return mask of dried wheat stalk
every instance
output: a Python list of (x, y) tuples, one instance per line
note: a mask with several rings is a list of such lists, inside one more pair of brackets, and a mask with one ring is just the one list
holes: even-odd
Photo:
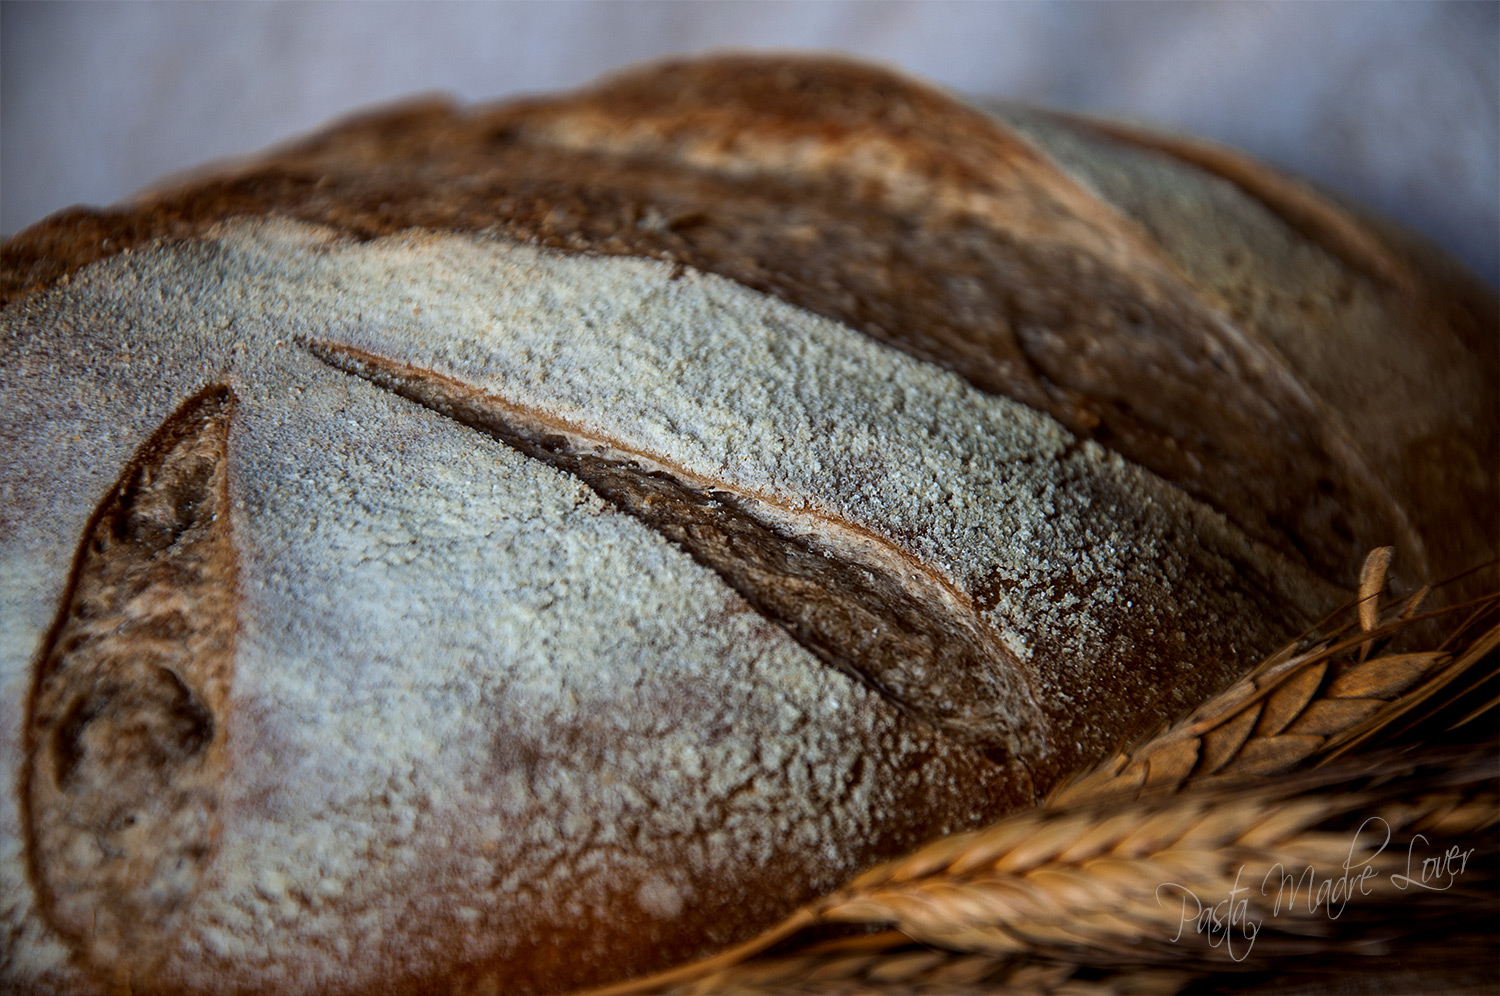
[(1157, 967), (1131, 967), (1105, 973), (1086, 972), (1077, 964), (933, 949), (916, 943), (898, 931), (887, 932), (813, 944), (786, 955), (763, 957), (709, 974), (672, 991), (688, 996), (715, 994), (802, 994), (806, 996), (853, 996), (857, 994), (952, 994), (1097, 996), (1175, 992), (1194, 978), (1196, 973)]

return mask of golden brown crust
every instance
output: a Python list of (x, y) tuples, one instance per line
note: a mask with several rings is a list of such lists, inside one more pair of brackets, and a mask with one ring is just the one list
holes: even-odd
[[(1469, 467), (1494, 449), (1494, 426), (1372, 451), (1254, 323), (1243, 321), (1154, 239), (1149, 226), (1102, 198), (1016, 132), (931, 90), (875, 69), (816, 59), (723, 59), (657, 66), (574, 96), (468, 111), (433, 103), (357, 119), (239, 170), (160, 191), (122, 210), (64, 212), (5, 245), (0, 299), (23, 314), (29, 294), (109, 256), (159, 240), (190, 241), (234, 216), (276, 216), (317, 223), (355, 240), (403, 231), (486, 232), (571, 253), (646, 257), (725, 276), (955, 372), (981, 391), (1021, 401), (1212, 503), (1248, 535), (1305, 561), (1327, 578), (1346, 580), (1366, 546), (1395, 541), (1414, 572), (1454, 570), (1488, 523), (1473, 523), (1472, 507), (1494, 495), (1494, 473)], [(902, 602), (919, 583), (840, 561), (755, 517), (749, 499), (708, 476), (643, 469), (645, 450), (614, 446), (602, 435), (567, 441), (548, 435), (563, 423), (512, 424), (517, 413), (488, 397), (491, 409), (458, 420), (574, 476), (690, 553), (823, 660), (859, 677), (912, 715), (999, 755), (1011, 734), (993, 714), (1023, 729), (1029, 717), (979, 672), (1017, 668), (975, 619), (1006, 593), (1004, 577)], [(742, 902), (709, 879), (691, 883), (710, 925), (644, 921), (634, 950), (620, 955), (621, 924), (589, 921), (636, 904), (639, 895), (606, 895), (563, 928), (555, 922), (467, 958), (466, 976), (398, 964), (401, 954), (470, 937), (460, 921), (402, 913), (403, 943), (378, 948), (392, 962), (371, 976), (414, 988), (551, 988), (659, 968), (756, 929), (812, 894), (805, 868), (774, 857), (735, 881), (776, 896), (773, 903)], [(1001, 768), (966, 750), (941, 762), (950, 775), (987, 787), (989, 801), (961, 813), (914, 781), (901, 792), (907, 823), (881, 822), (859, 846), (860, 857), (894, 854), (940, 824), (1004, 809), (1026, 796), (1028, 773), (1049, 781), (1132, 722), (1196, 699), (1246, 643), (1226, 621), (1207, 652), (1144, 608), (1104, 636), (1132, 644), (1131, 671), (1097, 723), (1059, 645), (1033, 648), (1069, 680), (1042, 707), (1048, 729), (1068, 742), (1044, 769)], [(1444, 299), (1442, 279), (1378, 231), (1242, 160), (1101, 130), (1228, 180), (1265, 204), (1297, 235), (1351, 267), (1347, 279), (1371, 284), (1407, 333), (1434, 329), (1473, 345), (1487, 342), (1484, 295)], [(1311, 604), (1276, 591), (1280, 560), (1247, 558), (1203, 582), (1246, 615), (1252, 643), (1282, 638)], [(542, 745), (510, 729), (493, 734), (494, 772), (535, 771), (561, 758), (582, 767), (632, 749), (629, 739), (585, 724)], [(375, 355), (341, 347), (342, 369), (450, 417), (482, 389), (428, 366), (373, 371)], [(75, 945), (128, 945), (133, 898), (104, 901), (106, 936), (86, 936), (75, 915), (47, 898), (55, 928)], [(67, 744), (70, 712), (53, 664), (39, 679), (35, 743)], [(1083, 481), (1070, 494), (1108, 516), (1145, 512)], [(41, 893), (67, 891), (62, 859), (41, 842)], [(1089, 597), (1087, 571), (1046, 589), (1059, 605)], [(1172, 537), (1141, 560), (1212, 544), (1201, 536)], [(143, 680), (137, 690), (148, 707), (179, 700)], [(34, 752), (33, 786), (56, 764), (56, 750)], [(351, 923), (366, 911), (337, 899), (324, 907)], [(1165, 604), (1194, 590), (1183, 585), (1150, 592)], [(897, 625), (865, 645), (863, 635), (895, 615)], [(443, 881), (445, 852), (422, 874)], [(642, 712), (669, 714), (677, 701), (649, 703)], [(1067, 464), (1068, 450), (1025, 458)], [(144, 953), (132, 967), (148, 976), (157, 965)], [(907, 720), (880, 716), (887, 733)]]

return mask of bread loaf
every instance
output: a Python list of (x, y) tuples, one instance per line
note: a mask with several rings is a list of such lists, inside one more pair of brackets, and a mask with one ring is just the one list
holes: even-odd
[(429, 103), (373, 113), (261, 158), (112, 208), (63, 211), (6, 243), (1, 287), (0, 760), (16, 785), (0, 804), (0, 973), (11, 990), (187, 992), (561, 992), (657, 970), (741, 941), (875, 861), (1033, 802), (1058, 780), (1196, 703), (1350, 597), (1364, 551), (1389, 544), (1408, 587), (1461, 572), (1497, 550), (1496, 302), (1492, 291), (1416, 241), (1222, 148), (1023, 108), (984, 112), (887, 71), (816, 58), (727, 57), (650, 66), (572, 95), (475, 108)]

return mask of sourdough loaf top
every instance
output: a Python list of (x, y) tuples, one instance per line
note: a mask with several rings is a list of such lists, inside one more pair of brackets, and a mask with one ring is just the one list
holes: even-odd
[(1396, 544), (1412, 580), (1458, 571), (1494, 548), (1495, 458), (1494, 297), (1443, 261), (1223, 150), (1012, 108), (993, 118), (887, 72), (825, 60), (725, 58), (652, 67), (573, 96), (470, 110), (430, 104), (365, 117), (249, 165), (106, 210), (65, 211), (4, 247), (0, 499), (0, 751), (21, 785), (0, 807), (8, 973), (40, 989), (102, 980), (184, 991), (427, 988), (561, 990), (662, 967), (742, 938), (876, 859), (1013, 808), (1130, 735), (1180, 712), (1339, 602), (1365, 548)]

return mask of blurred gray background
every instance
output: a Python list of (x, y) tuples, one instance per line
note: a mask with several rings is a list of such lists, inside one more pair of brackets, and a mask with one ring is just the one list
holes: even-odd
[(895, 65), (968, 95), (987, 95), (1127, 117), (1228, 142), (1377, 208), (1447, 247), (1494, 284), (1500, 275), (1500, 3), (1240, 3), (724, 2), (576, 2), (442, 3), (5, 3), (0, 15), (0, 231), (11, 233), (70, 203), (114, 203), (167, 174), (216, 158), (247, 153), (305, 131), (353, 109), (418, 92), (445, 91), (471, 101), (573, 86), (623, 65), (660, 55), (736, 47), (839, 50)]

